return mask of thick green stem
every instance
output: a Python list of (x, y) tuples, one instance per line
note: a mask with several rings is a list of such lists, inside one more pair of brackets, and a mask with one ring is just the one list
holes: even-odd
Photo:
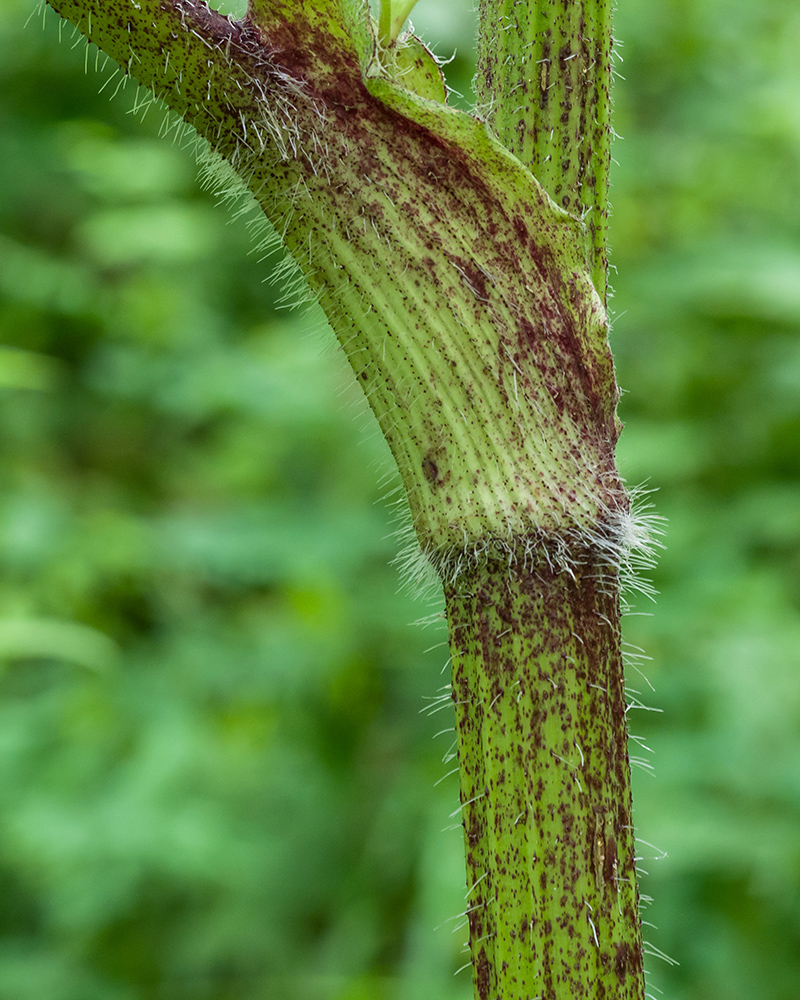
[(590, 237), (593, 279), (600, 295), (605, 299), (608, 267), (606, 246), (611, 129), (610, 112), (612, 0), (481, 0), (477, 82), (478, 96), (502, 142), (527, 165), (557, 204), (585, 221)]
[[(599, 495), (607, 516), (598, 518), (597, 531), (573, 532), (564, 523), (551, 532), (542, 521), (533, 536), (518, 535), (508, 547), (477, 551), (445, 580), (452, 658), (467, 869), (469, 927), (476, 1000), (573, 1000), (601, 998), (640, 1000), (644, 994), (620, 633), (618, 557), (624, 549), (625, 501), (621, 499), (612, 459)], [(545, 1), (481, 0), (478, 94), (500, 139), (528, 166), (558, 205), (587, 222), (592, 278), (604, 297), (607, 274), (606, 242), (611, 58), (610, 2), (606, 0)], [(588, 470), (578, 465), (560, 467), (558, 481), (564, 496), (580, 494)]]
[(642, 950), (638, 913), (622, 662), (620, 652), (618, 589), (614, 572), (597, 564), (589, 551), (571, 573), (548, 567), (546, 560), (510, 568), (507, 561), (476, 564), (445, 589), (450, 628), (468, 884), (467, 907), (477, 1000), (521, 1000), (642, 999)]
[[(581, 224), (550, 199), (531, 173), (478, 119), (442, 106), (439, 72), (425, 48), (412, 40), (382, 50), (365, 5), (355, 0), (251, 0), (247, 18), (232, 23), (197, 0), (50, 0), (51, 4), (197, 129), (251, 190), (320, 299), (397, 460), (420, 546), (444, 580), (451, 628), (470, 892), (471, 942), (478, 1000), (572, 1000), (584, 997), (640, 998), (643, 991), (632, 843), (616, 566), (625, 557), (627, 504), (614, 464), (617, 395), (604, 310), (591, 279)], [(571, 16), (590, 4), (510, 4), (492, 10), (527, 8), (535, 25), (551, 7), (557, 14), (551, 27), (526, 35), (552, 61), (530, 60), (518, 43), (482, 50), (483, 88), (497, 100), (493, 120), (505, 142), (561, 189), (562, 205), (604, 219), (607, 93), (596, 63), (608, 64), (598, 4), (591, 34)], [(546, 127), (556, 119), (565, 126), (551, 125), (562, 160), (556, 171), (541, 150)], [(515, 54), (526, 75), (514, 111), (507, 69)], [(595, 281), (604, 274), (604, 226), (593, 222)], [(539, 111), (518, 128), (528, 96)]]
[(253, 2), (247, 18), (234, 24), (194, 0), (51, 0), (52, 4), (194, 125), (249, 186), (318, 294), (395, 455), (422, 547), (441, 561), (492, 536), (504, 539), (537, 530), (590, 530), (603, 516), (603, 496), (614, 474), (613, 450), (619, 427), (615, 414), (617, 394), (603, 311), (586, 269), (578, 224), (549, 200), (530, 174), (474, 118), (418, 96), (383, 73), (368, 20), (337, 0)]

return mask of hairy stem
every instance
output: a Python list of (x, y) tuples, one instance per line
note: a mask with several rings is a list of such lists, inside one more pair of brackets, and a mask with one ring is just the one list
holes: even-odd
[(582, 565), (568, 573), (538, 561), (534, 567), (490, 559), (467, 570), (445, 590), (451, 641), (467, 869), (467, 906), (476, 1000), (531, 998), (642, 1000), (642, 948), (639, 928), (618, 604), (616, 573), (596, 564), (596, 555), (586, 551)]
[(550, 201), (533, 178), (474, 118), (420, 97), (382, 74), (368, 20), (337, 0), (254, 2), (246, 20), (232, 23), (196, 0), (51, 0), (51, 4), (192, 123), (247, 184), (317, 293), (398, 461), (421, 546), (440, 560), (487, 537), (592, 526), (602, 517), (604, 492), (617, 485), (612, 451), (620, 428), (615, 415), (617, 395), (603, 311), (585, 266), (579, 225)]
[[(644, 992), (620, 630), (619, 574), (590, 533), (574, 534), (562, 525), (548, 538), (519, 536), (502, 551), (496, 545), (471, 559), (445, 584), (461, 777), (461, 796), (467, 866), (467, 908), (476, 1000), (595, 1000), (641, 1000)], [(554, 200), (587, 223), (592, 276), (600, 295), (605, 296), (607, 276), (606, 237), (611, 57), (610, 1), (598, 0), (519, 2), (512, 0), (482, 0), (480, 10), (478, 90), (490, 122), (505, 145), (529, 167)], [(563, 468), (560, 483), (565, 490), (579, 490), (587, 470)], [(625, 504), (612, 488), (605, 508), (610, 512)]]
[[(442, 574), (450, 620), (470, 895), (471, 940), (477, 1000), (640, 998), (643, 990), (630, 815), (630, 793), (619, 646), (619, 600), (616, 568), (625, 555), (628, 505), (614, 462), (617, 390), (608, 343), (605, 311), (590, 274), (582, 224), (549, 197), (516, 153), (543, 174), (566, 209), (593, 212), (594, 281), (604, 274), (604, 125), (587, 147), (585, 137), (608, 110), (594, 52), (606, 60), (611, 41), (597, 12), (591, 36), (564, 11), (592, 13), (587, 2), (482, 5), (482, 79), (504, 147), (480, 120), (444, 106), (439, 70), (420, 42), (398, 40), (388, 60), (364, 4), (353, 0), (252, 0), (246, 18), (233, 23), (197, 0), (50, 0), (50, 4), (193, 126), (252, 193), (319, 298), (398, 462), (420, 548)], [(553, 90), (531, 81), (522, 48), (487, 45), (488, 17), (511, 17), (505, 8), (527, 10), (537, 30), (528, 38), (552, 54)], [(503, 109), (515, 90), (505, 68), (516, 66), (539, 111), (530, 119)], [(543, 150), (557, 95), (565, 128), (552, 126), (563, 161), (551, 177)]]
[(611, 0), (532, 0), (481, 0), (477, 80), (478, 96), (502, 142), (527, 165), (557, 204), (586, 221), (591, 245), (592, 276), (599, 293), (605, 299), (608, 267), (607, 254), (608, 184), (612, 130), (610, 125), (612, 60)]

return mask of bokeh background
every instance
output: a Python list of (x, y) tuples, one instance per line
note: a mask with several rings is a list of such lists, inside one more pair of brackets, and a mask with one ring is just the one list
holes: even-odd
[[(161, 113), (131, 114), (135, 93), (101, 71), (51, 16), (32, 15), (33, 0), (0, 0), (0, 900), (0, 998), (23, 1000), (469, 1000), (471, 989), (464, 956), (462, 844), (450, 815), (458, 803), (445, 713), (420, 712), (446, 681), (442, 627), (411, 625), (439, 607), (397, 592), (390, 469), (384, 449), (318, 313), (282, 308), (272, 262), (259, 261), (249, 232), (199, 189), (192, 153), (159, 135)], [(632, 713), (632, 730), (653, 751), (634, 775), (636, 816), (642, 847), (648, 940), (681, 965), (650, 958), (650, 991), (671, 1000), (798, 1000), (800, 993), (800, 96), (800, 11), (795, 0), (619, 0), (620, 52), (613, 189), (614, 349), (623, 388), (621, 466), (631, 485), (646, 482), (667, 522), (666, 550), (653, 577), (661, 599), (626, 621), (627, 640), (653, 658), (630, 682), (657, 711)], [(469, 104), (473, 26), (470, 3), (421, 0), (414, 22), (441, 55), (456, 53), (448, 77)]]

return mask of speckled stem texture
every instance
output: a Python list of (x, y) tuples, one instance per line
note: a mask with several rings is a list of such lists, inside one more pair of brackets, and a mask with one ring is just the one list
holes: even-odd
[(463, 550), (538, 534), (592, 531), (621, 493), (612, 455), (619, 429), (615, 409), (618, 395), (607, 337), (607, 319), (589, 274), (583, 226), (551, 201), (528, 170), (497, 141), (482, 121), (415, 94), (384, 73), (365, 5), (326, 0), (253, 3), (246, 19), (234, 23), (196, 0), (51, 0), (51, 4), (198, 130), (255, 195), (321, 302), (381, 425), (404, 481), (417, 538), (439, 567), (453, 565)]
[(622, 664), (620, 657), (618, 587), (613, 573), (599, 573), (590, 552), (571, 575), (540, 564), (531, 570), (490, 561), (462, 575), (446, 592), (452, 647), (453, 694), (456, 709), (468, 885), (467, 902), (476, 999), (481, 1000), (611, 1000), (641, 1000), (643, 987)]
[[(402, 54), (380, 43), (362, 0), (252, 0), (246, 18), (232, 22), (197, 0), (50, 0), (50, 4), (193, 127), (254, 197), (317, 295), (396, 458), (419, 549), (443, 578), (451, 631), (470, 892), (471, 939), (477, 1000), (574, 1000), (585, 997), (642, 998), (641, 947), (633, 870), (616, 565), (625, 557), (628, 504), (614, 464), (617, 392), (602, 301), (592, 280), (585, 226), (550, 198), (536, 178), (481, 119), (446, 107), (437, 68), (416, 41)], [(542, 128), (533, 118), (536, 139), (518, 151), (535, 169)], [(497, 112), (493, 120), (504, 138), (507, 130)]]
[(479, 36), (478, 96), (502, 142), (527, 165), (557, 204), (586, 221), (592, 246), (592, 275), (599, 293), (605, 300), (608, 264), (606, 246), (611, 129), (610, 125), (612, 61), (612, 0), (480, 0), (481, 29)]

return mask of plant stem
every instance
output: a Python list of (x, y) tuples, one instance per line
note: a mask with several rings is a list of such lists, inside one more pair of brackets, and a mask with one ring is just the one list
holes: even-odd
[(467, 909), (476, 1000), (611, 998), (629, 1000), (642, 998), (642, 951), (638, 914), (622, 662), (620, 652), (618, 588), (614, 572), (599, 566), (588, 551), (584, 563), (569, 574), (539, 562), (534, 569), (491, 559), (466, 571), (445, 589), (451, 641), (467, 869)]
[(486, 538), (526, 536), (531, 530), (591, 530), (602, 515), (602, 492), (613, 472), (617, 392), (606, 334), (606, 319), (585, 265), (578, 223), (551, 202), (525, 169), (472, 117), (420, 98), (372, 71), (369, 22), (335, 0), (308, 4), (298, 0), (253, 0), (247, 19), (232, 23), (194, 0), (49, 0), (54, 6), (189, 121), (234, 168), (253, 193), (315, 290), (369, 400), (399, 466), (420, 545), (440, 566)]
[[(641, 1000), (644, 992), (620, 630), (619, 574), (590, 536), (557, 529), (550, 538), (518, 536), (502, 555), (491, 548), (445, 582), (461, 779), (461, 796), (467, 865), (467, 903), (476, 1000), (576, 1000), (602, 998)], [(514, 0), (480, 0), (478, 95), (502, 143), (527, 165), (558, 205), (587, 222), (592, 280), (603, 298), (607, 282), (606, 228), (610, 131), (611, 28), (609, 0), (518, 2)], [(587, 470), (561, 467), (561, 489), (578, 490)], [(613, 487), (606, 507), (615, 509), (621, 493)], [(607, 483), (616, 477), (610, 462)]]
[(608, 268), (607, 253), (608, 185), (612, 131), (610, 124), (612, 61), (612, 0), (481, 0), (476, 84), (479, 98), (503, 144), (527, 165), (557, 204), (586, 222), (590, 238), (593, 280), (599, 293), (605, 300)]
[(402, 29), (404, 24), (418, 0), (381, 0), (379, 16), (379, 41), (384, 46), (389, 46), (396, 41)]
[[(528, 170), (474, 118), (426, 97), (432, 79), (424, 50), (413, 55), (419, 73), (395, 77), (380, 61), (367, 5), (337, 0), (251, 0), (247, 17), (233, 23), (197, 0), (49, 0), (53, 6), (196, 128), (250, 189), (320, 299), (398, 463), (420, 549), (442, 575), (450, 623), (467, 857), (471, 940), (477, 1000), (641, 999), (643, 994), (619, 632), (618, 565), (625, 558), (627, 502), (614, 465), (617, 396), (605, 312), (589, 273), (582, 226), (547, 196)], [(528, 8), (527, 36), (552, 62), (533, 61), (510, 30), (494, 48), (482, 41), (483, 89), (495, 100), (493, 122), (512, 150), (537, 167), (567, 208), (590, 212), (595, 287), (604, 289), (607, 88), (592, 53), (607, 67), (610, 37), (589, 42), (585, 24), (604, 30), (603, 3), (485, 3), (481, 4), (482, 38), (516, 8)], [(504, 104), (516, 91), (539, 102), (531, 124)], [(548, 64), (558, 99), (529, 72)], [(563, 160), (547, 168), (548, 122)], [(518, 88), (509, 74), (512, 66), (528, 67)], [(541, 29), (545, 7), (554, 24)]]

